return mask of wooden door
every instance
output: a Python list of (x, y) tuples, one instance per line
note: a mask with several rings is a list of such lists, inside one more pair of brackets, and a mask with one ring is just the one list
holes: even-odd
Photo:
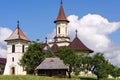
[(15, 67), (12, 67), (11, 69), (12, 75), (15, 75)]

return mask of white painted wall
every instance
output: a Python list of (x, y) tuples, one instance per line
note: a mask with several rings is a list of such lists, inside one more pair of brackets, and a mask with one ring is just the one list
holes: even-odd
[[(60, 21), (62, 22), (56, 22), (56, 36), (59, 37), (59, 36), (62, 37), (67, 37), (68, 35), (68, 28), (67, 27), (68, 23), (64, 21)], [(59, 31), (59, 26), (60, 28), (60, 34)]]
[[(15, 75), (26, 75), (26, 71), (23, 70), (22, 66), (19, 65), (19, 62), (22, 57), (24, 53), (22, 53), (22, 45), (26, 46), (25, 47), (25, 52), (27, 47), (28, 47), (28, 43), (26, 42), (20, 41), (16, 41), (14, 42), (13, 40), (12, 42), (8, 42), (7, 47), (7, 53), (8, 51), (7, 56), (7, 61), (4, 72), (4, 75), (11, 75), (12, 73), (12, 69), (10, 68), (14, 67), (15, 69)], [(12, 45), (15, 45), (15, 53), (12, 53)], [(14, 58), (14, 61), (11, 59)]]

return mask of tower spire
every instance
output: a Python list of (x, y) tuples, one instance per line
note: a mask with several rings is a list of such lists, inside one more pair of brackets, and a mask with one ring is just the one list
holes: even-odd
[(62, 0), (61, 0), (60, 5), (59, 13), (58, 14), (57, 19), (53, 22), (55, 23), (61, 21), (68, 22), (69, 24), (69, 21), (68, 21), (64, 12), (64, 10), (62, 4), (63, 4)]
[(16, 28), (14, 32), (13, 30), (13, 33), (9, 36), (10, 37), (5, 40), (5, 41), (18, 40), (23, 40), (29, 42), (29, 39), (28, 39), (20, 28), (19, 25), (19, 19), (17, 22), (17, 28)]

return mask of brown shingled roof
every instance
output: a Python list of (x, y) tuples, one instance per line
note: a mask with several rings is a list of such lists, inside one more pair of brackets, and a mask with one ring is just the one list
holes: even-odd
[(64, 65), (63, 61), (58, 58), (47, 58), (35, 69), (66, 69), (67, 71), (67, 68), (65, 64)]
[(4, 41), (16, 40), (20, 40), (29, 41), (27, 42), (31, 41), (27, 38), (19, 27), (18, 25), (16, 29), (14, 30), (16, 31), (12, 31), (14, 32), (10, 35), (11, 36)]
[(62, 4), (61, 4), (60, 8), (57, 19), (53, 22), (56, 23), (58, 21), (64, 21), (69, 22), (66, 17), (64, 11)]
[(89, 53), (92, 53), (93, 51), (85, 46), (80, 40), (77, 36), (76, 36), (74, 40), (72, 41), (68, 47), (73, 50), (82, 51), (89, 51)]

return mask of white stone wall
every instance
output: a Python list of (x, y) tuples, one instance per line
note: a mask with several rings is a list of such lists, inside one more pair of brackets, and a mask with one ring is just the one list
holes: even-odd
[(59, 37), (61, 38), (58, 37), (57, 39), (57, 43), (59, 41), (70, 41), (70, 39), (68, 38), (63, 38)]
[[(67, 42), (64, 42), (60, 43), (58, 42), (60, 41), (56, 42), (58, 46), (59, 47), (63, 46), (67, 46), (71, 43)], [(54, 43), (54, 42), (50, 44), (48, 43), (49, 46), (52, 47)]]
[(67, 42), (63, 42), (61, 43), (57, 43), (57, 44), (59, 47), (64, 46), (68, 46), (70, 44)]

